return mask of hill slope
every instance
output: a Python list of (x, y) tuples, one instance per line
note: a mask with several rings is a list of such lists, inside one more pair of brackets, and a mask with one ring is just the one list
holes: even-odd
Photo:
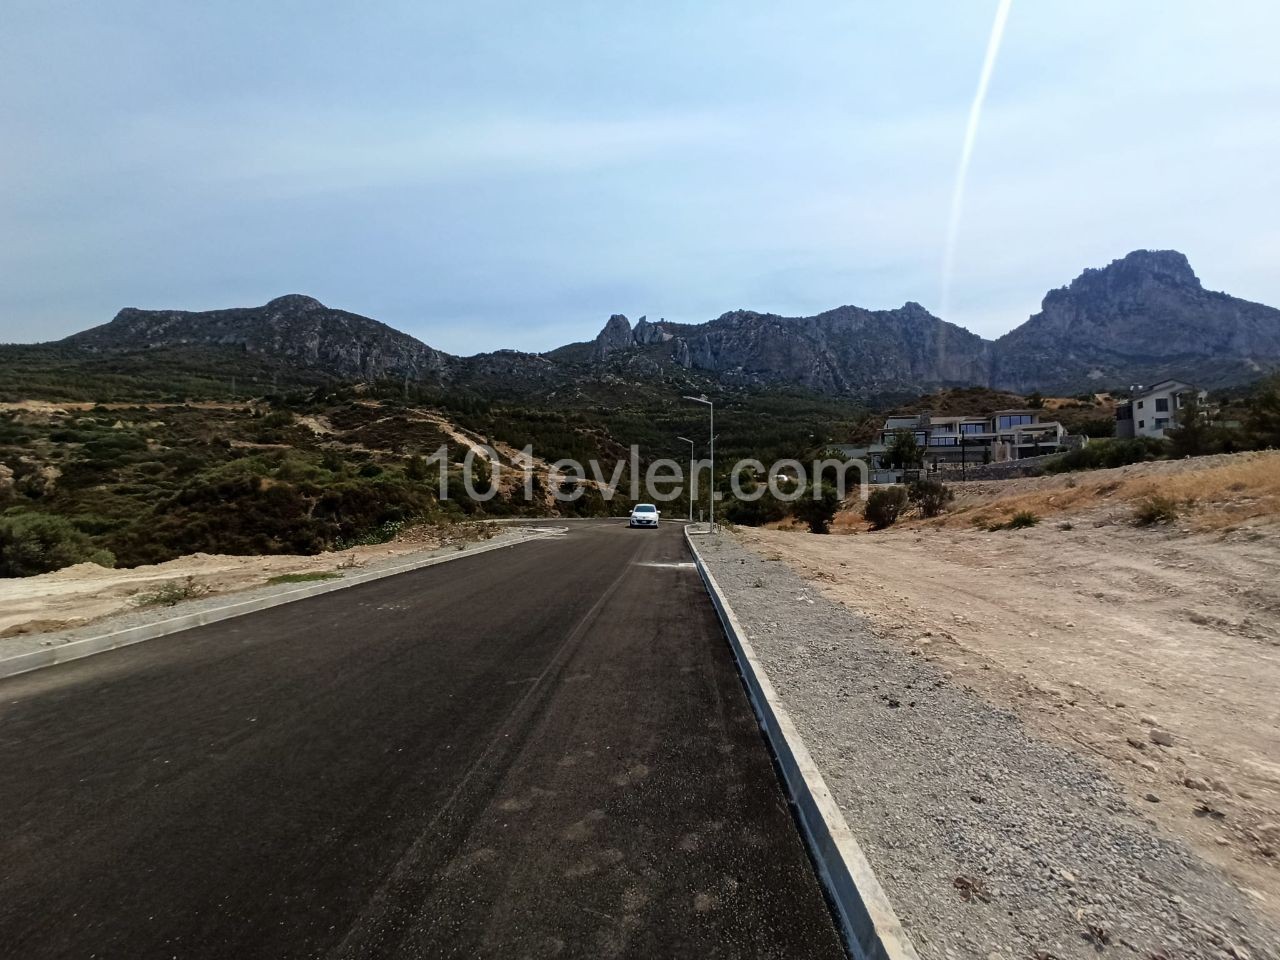
[(63, 346), (100, 353), (124, 353), (192, 346), (236, 349), (277, 365), (346, 380), (371, 380), (409, 377), (415, 380), (439, 379), (450, 357), (376, 320), (328, 307), (311, 297), (287, 294), (259, 307), (196, 312), (182, 311), (155, 311), (123, 308), (111, 322), (61, 340)]

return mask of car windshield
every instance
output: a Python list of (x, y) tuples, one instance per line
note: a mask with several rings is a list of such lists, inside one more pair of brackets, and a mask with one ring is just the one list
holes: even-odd
[(641, 504), (634, 507), (634, 512), (639, 513), (656, 513), (657, 511), (655, 506), (650, 504)]

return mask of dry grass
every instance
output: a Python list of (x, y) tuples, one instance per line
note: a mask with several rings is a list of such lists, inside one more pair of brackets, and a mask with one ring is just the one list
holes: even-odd
[[(899, 521), (932, 526), (990, 526), (1008, 523), (1016, 514), (1029, 513), (1044, 517), (1092, 512), (1113, 506), (1131, 515), (1138, 503), (1156, 498), (1175, 504), (1183, 521), (1196, 531), (1228, 530), (1252, 520), (1280, 518), (1280, 452), (1268, 451), (1190, 460), (1154, 462), (1107, 470), (1087, 471), (1051, 477), (973, 484), (960, 489), (954, 509), (934, 520)], [(860, 515), (860, 504), (842, 512), (833, 525), (833, 532), (853, 532), (867, 529)]]

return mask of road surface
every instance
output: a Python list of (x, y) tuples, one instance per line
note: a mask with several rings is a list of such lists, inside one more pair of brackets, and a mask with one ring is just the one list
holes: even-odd
[(842, 957), (841, 945), (707, 599), (676, 527), (634, 532), (617, 523), (575, 524), (563, 535), (370, 583), (0, 682), (0, 954), (13, 958), (574, 957)]

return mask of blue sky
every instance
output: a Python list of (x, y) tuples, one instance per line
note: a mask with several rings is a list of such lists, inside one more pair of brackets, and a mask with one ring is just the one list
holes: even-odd
[[(122, 306), (200, 309), (256, 304), (292, 291), (383, 320), (454, 353), (510, 347), (537, 351), (592, 336), (613, 312), (698, 322), (740, 307), (800, 316), (845, 303), (885, 309), (912, 299), (941, 310), (942, 266), (956, 165), (996, 6), (995, 0), (868, 2), (503, 2), (363, 4), (7, 1), (0, 62), (0, 341), (48, 340), (107, 320)], [(1049, 289), (1139, 247), (1183, 249), (1207, 287), (1280, 306), (1280, 72), (1274, 53), (1280, 6), (1272, 2), (1015, 0), (977, 138), (958, 241), (949, 319), (991, 337), (1022, 323)]]

